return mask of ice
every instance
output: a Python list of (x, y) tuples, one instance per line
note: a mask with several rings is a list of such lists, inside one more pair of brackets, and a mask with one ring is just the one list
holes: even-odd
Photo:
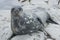
[[(30, 15), (35, 12), (38, 11), (37, 13), (40, 13), (40, 11), (41, 11), (41, 13), (46, 13), (46, 11), (44, 9), (46, 9), (48, 13), (49, 13), (52, 18), (55, 22), (59, 23), (59, 25), (56, 24), (51, 24), (51, 23), (45, 29), (45, 31), (51, 35), (51, 37), (54, 39), (48, 38), (45, 37), (46, 35), (45, 36), (43, 32), (39, 32), (39, 33), (33, 33), (32, 36), (29, 35), (19, 35), (12, 38), (12, 40), (33, 40), (34, 39), (34, 40), (45, 40), (45, 38), (46, 38), (46, 40), (53, 40), (53, 39), (60, 40), (60, 9), (58, 7), (60, 7), (60, 6), (57, 5), (58, 4), (58, 0), (32, 0), (29, 5), (29, 2), (26, 1), (26, 2), (23, 3), (19, 2), (17, 0), (0, 0), (0, 40), (7, 40), (12, 35), (12, 31), (11, 31), (11, 13), (10, 13), (10, 10), (13, 6), (17, 6), (17, 5), (22, 6), (23, 5), (23, 7), (22, 7), (25, 13), (29, 13), (27, 15)], [(44, 8), (44, 9), (39, 9), (39, 8)], [(48, 1), (48, 4), (45, 1)], [(37, 10), (38, 8), (39, 10)], [(7, 10), (7, 9), (9, 9)], [(33, 12), (33, 11), (35, 11)], [(39, 16), (38, 14), (37, 14)], [(36, 10), (35, 9), (36, 9)], [(33, 10), (33, 11), (32, 11)], [(40, 11), (39, 11), (40, 10)], [(42, 10), (42, 11), (41, 10)]]
[(60, 40), (60, 31), (59, 33), (60, 29), (60, 25), (51, 24), (47, 26), (49, 27), (46, 28), (46, 30), (51, 36), (53, 38), (57, 40)]

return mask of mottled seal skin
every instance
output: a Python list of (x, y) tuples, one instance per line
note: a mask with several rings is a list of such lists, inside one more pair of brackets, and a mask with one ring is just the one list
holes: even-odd
[[(13, 33), (12, 33), (11, 37), (6, 40), (12, 40), (10, 39), (17, 35), (16, 32), (17, 29), (15, 28), (18, 28), (19, 17), (18, 13), (19, 14), (20, 11), (21, 13), (22, 9), (20, 6), (15, 6), (17, 7), (13, 7), (11, 10), (11, 29)], [(18, 9), (17, 10), (17, 8), (18, 8)]]
[[(30, 34), (38, 31), (43, 29), (42, 24), (40, 23), (42, 23), (40, 19), (38, 18), (33, 18), (35, 17), (30, 18), (32, 17), (26, 15), (26, 14), (23, 13), (23, 9), (19, 6), (15, 6), (17, 7), (13, 7), (11, 10), (11, 29), (13, 33), (11, 37), (7, 39), (10, 40), (12, 40), (10, 39), (17, 35), (21, 35)], [(33, 15), (32, 14), (32, 16), (33, 16)]]
[[(11, 10), (11, 29), (13, 33), (11, 37), (7, 39), (10, 40), (12, 40), (10, 39), (17, 35), (21, 35), (30, 34), (36, 32), (45, 30), (44, 29), (44, 23), (42, 22), (45, 22), (40, 19), (41, 18), (35, 17), (32, 15), (32, 18), (24, 13), (23, 14), (23, 10), (20, 6), (15, 6), (17, 7), (13, 7)], [(46, 22), (49, 23), (49, 22), (57, 24), (57, 23), (52, 20), (49, 15), (45, 15), (49, 17), (46, 17)]]

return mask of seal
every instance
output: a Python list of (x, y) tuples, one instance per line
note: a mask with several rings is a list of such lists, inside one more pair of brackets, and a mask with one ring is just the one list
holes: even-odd
[[(35, 17), (37, 15), (30, 14), (32, 15), (28, 15), (22, 11), (24, 10), (19, 6), (15, 6), (17, 7), (13, 7), (11, 10), (11, 29), (13, 33), (9, 39), (8, 37), (8, 40), (12, 40), (10, 39), (17, 35), (23, 35), (27, 34), (31, 35), (31, 33), (34, 33), (39, 31), (43, 31), (44, 29), (44, 22), (47, 23), (52, 23), (59, 24), (55, 22), (51, 19), (51, 18), (49, 14), (43, 14), (43, 17), (40, 16), (38, 17), (39, 16)], [(45, 16), (44, 17), (44, 15), (45, 15)]]
[(11, 10), (11, 29), (13, 33), (11, 37), (7, 39), (10, 40), (12, 40), (10, 39), (17, 35), (23, 35), (27, 34), (31, 35), (31, 33), (36, 33), (34, 32), (42, 31), (43, 27), (41, 20), (33, 15), (28, 15), (24, 13), (23, 14), (23, 9), (19, 6), (15, 6), (17, 7), (13, 7)]

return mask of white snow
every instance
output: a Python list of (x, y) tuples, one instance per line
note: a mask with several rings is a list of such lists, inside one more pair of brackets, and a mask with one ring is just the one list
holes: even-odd
[(47, 26), (49, 27), (46, 28), (46, 30), (51, 36), (53, 38), (57, 40), (60, 40), (60, 31), (59, 33), (60, 29), (60, 25), (51, 24)]
[[(26, 35), (17, 36), (11, 39), (13, 40), (44, 40), (44, 33), (42, 32), (38, 33), (33, 33), (32, 36)], [(16, 39), (16, 38), (17, 38), (18, 39)]]
[(11, 28), (10, 24), (11, 20), (10, 22), (10, 10), (0, 10), (0, 40), (7, 40), (7, 38), (9, 38), (11, 36), (12, 32), (10, 26)]
[[(41, 8), (47, 9), (46, 10), (50, 15), (51, 15), (52, 19), (58, 23), (59, 23), (59, 25), (54, 24), (50, 24), (45, 28), (46, 32), (48, 32), (51, 36), (53, 38), (57, 40), (60, 40), (60, 13), (60, 9), (59, 9), (57, 4), (58, 0), (32, 0), (29, 5), (29, 2), (27, 1), (23, 3), (19, 2), (16, 0), (0, 0), (0, 40), (6, 40), (12, 35), (11, 26), (11, 16), (10, 9), (14, 6), (20, 5), (19, 6), (25, 5), (21, 8), (23, 8), (25, 13), (26, 12), (30, 13), (28, 15), (30, 15), (31, 12), (32, 14), (35, 8), (36, 9), (40, 7)], [(38, 32), (40, 33), (33, 33), (32, 36), (26, 35), (20, 35), (16, 36), (13, 38), (11, 39), (14, 40), (33, 40), (35, 37), (35, 40), (45, 40), (45, 38), (46, 38), (43, 32)], [(40, 9), (41, 10), (43, 10), (41, 12), (44, 13), (46, 12), (44, 10)], [(48, 38), (46, 40), (54, 40), (49, 38)], [(44, 1), (48, 1), (48, 5), (46, 2)], [(37, 10), (38, 11), (37, 14), (39, 13), (41, 13)], [(8, 10), (7, 11), (7, 9), (8, 9)], [(27, 10), (28, 10), (29, 11), (27, 11)], [(32, 12), (32, 10), (33, 10), (33, 11)]]

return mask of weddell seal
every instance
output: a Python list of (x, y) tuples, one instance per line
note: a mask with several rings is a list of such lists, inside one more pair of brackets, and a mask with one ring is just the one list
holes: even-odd
[[(13, 33), (11, 37), (7, 39), (10, 40), (12, 40), (10, 39), (17, 35), (22, 35), (29, 34), (40, 31), (43, 31), (44, 27), (43, 21), (38, 17), (34, 17), (37, 15), (31, 15), (33, 14), (29, 15), (28, 15), (24, 13), (22, 8), (19, 6), (15, 6), (17, 7), (13, 7), (11, 10), (11, 29)], [(53, 20), (49, 17), (45, 20), (49, 20), (46, 22), (50, 22), (48, 21), (52, 22), (51, 21), (56, 24), (58, 24), (56, 22), (52, 21)]]
[(40, 19), (32, 15), (25, 15), (27, 14), (23, 13), (23, 9), (19, 6), (15, 6), (17, 7), (13, 7), (11, 10), (11, 29), (13, 33), (11, 37), (7, 39), (10, 40), (12, 40), (10, 39), (17, 35), (22, 35), (29, 34), (30, 36), (31, 33), (38, 32), (38, 30), (42, 30), (42, 26), (41, 22), (42, 24), (41, 20), (38, 20)]

